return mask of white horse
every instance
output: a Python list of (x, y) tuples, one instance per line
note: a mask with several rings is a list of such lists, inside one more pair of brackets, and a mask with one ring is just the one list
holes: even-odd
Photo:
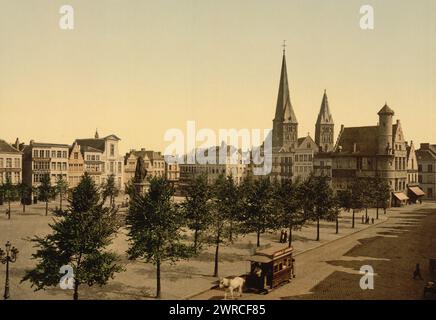
[(232, 299), (234, 298), (233, 291), (238, 289), (240, 298), (242, 295), (242, 291), (245, 281), (243, 278), (239, 277), (227, 277), (225, 278), (221, 278), (220, 281), (220, 288), (224, 288), (225, 290), (224, 300), (228, 299), (227, 298), (227, 290), (229, 290), (231, 295)]

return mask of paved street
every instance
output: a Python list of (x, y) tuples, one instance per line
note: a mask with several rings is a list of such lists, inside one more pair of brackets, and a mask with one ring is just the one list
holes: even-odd
[[(278, 288), (267, 295), (244, 294), (242, 299), (410, 299), (422, 299), (423, 288), (424, 282), (430, 280), (430, 275), (428, 269), (428, 257), (436, 257), (436, 203), (426, 203), (409, 207), (392, 209), (386, 222), (371, 227), (296, 256), (297, 266), (297, 278), (291, 283)], [(374, 290), (361, 290), (359, 284), (360, 276), (359, 271), (362, 265), (370, 265), (374, 268), (375, 276)], [(198, 299), (222, 299), (222, 290), (211, 290), (193, 298)], [(412, 273), (416, 263), (420, 263), (423, 277), (425, 281), (413, 280)]]
[[(361, 213), (356, 215), (356, 228), (352, 230), (350, 214), (342, 213), (340, 221), (340, 233), (336, 236), (334, 222), (321, 222), (321, 241), (315, 241), (316, 231), (314, 224), (310, 223), (301, 230), (294, 233), (294, 245), (297, 263), (297, 278), (290, 284), (282, 287), (267, 295), (246, 295), (242, 298), (259, 299), (269, 299), (370, 298), (400, 298), (413, 299), (421, 297), (423, 281), (411, 281), (410, 276), (416, 262), (421, 262), (424, 278), (428, 279), (427, 268), (428, 255), (436, 256), (436, 252), (430, 248), (431, 239), (436, 236), (436, 203), (427, 203), (422, 205), (393, 209), (385, 216), (380, 211), (380, 218), (375, 224), (365, 225), (361, 223)], [(21, 211), (21, 207), (14, 203), (10, 222), (4, 214), (5, 206), (0, 206), (0, 246), (9, 240), (21, 251), (18, 261), (11, 266), (11, 298), (16, 299), (71, 299), (71, 292), (56, 288), (35, 292), (30, 287), (29, 283), (19, 283), (25, 272), (35, 264), (30, 255), (36, 250), (25, 239), (34, 235), (43, 235), (50, 231), (48, 225), (54, 217), (44, 215), (44, 204), (28, 207), (24, 215)], [(216, 284), (217, 278), (212, 277), (214, 247), (208, 247), (197, 257), (173, 265), (165, 264), (162, 268), (163, 299), (184, 299), (192, 297), (196, 299), (222, 299), (222, 292), (218, 290), (208, 290)], [(152, 299), (155, 291), (155, 270), (152, 265), (141, 261), (129, 261), (125, 254), (127, 247), (125, 232), (122, 228), (111, 247), (120, 257), (120, 262), (126, 268), (126, 272), (120, 273), (104, 287), (81, 287), (80, 299)], [(255, 251), (255, 234), (238, 238), (234, 243), (222, 247), (220, 257), (220, 276), (236, 275), (248, 272), (249, 264), (245, 259)], [(358, 270), (362, 264), (371, 264), (377, 273), (374, 291), (361, 291), (358, 285), (359, 277)], [(261, 247), (284, 246), (278, 242), (279, 233), (268, 233), (261, 236)], [(0, 266), (0, 288), (4, 287), (4, 266)], [(370, 217), (375, 217), (375, 210), (369, 210)], [(49, 205), (53, 208), (58, 204), (54, 202)]]

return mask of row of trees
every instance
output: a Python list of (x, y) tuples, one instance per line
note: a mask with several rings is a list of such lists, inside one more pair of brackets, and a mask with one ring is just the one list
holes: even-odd
[[(23, 214), (26, 210), (26, 205), (30, 205), (32, 203), (31, 199), (33, 194), (34, 199), (45, 203), (45, 214), (48, 215), (48, 205), (50, 200), (55, 199), (58, 195), (59, 199), (59, 209), (62, 210), (63, 206), (63, 201), (67, 195), (69, 188), (68, 182), (61, 177), (57, 179), (53, 186), (51, 182), (50, 176), (47, 174), (42, 176), (41, 181), (38, 187), (30, 186), (24, 182), (15, 185), (11, 183), (9, 177), (0, 187), (0, 196), (1, 202), (6, 202), (8, 205), (7, 215), (9, 220), (11, 216), (11, 202), (16, 201), (20, 201), (23, 209)], [(102, 187), (102, 195), (104, 200), (109, 199), (110, 204), (114, 204), (115, 197), (119, 194), (119, 190), (116, 186), (115, 181), (115, 177), (111, 174)]]
[[(199, 176), (187, 186), (184, 202), (178, 203), (173, 202), (174, 186), (164, 178), (150, 178), (148, 192), (140, 192), (135, 188), (128, 188), (130, 200), (125, 222), (128, 233), (129, 246), (127, 252), (129, 259), (140, 259), (156, 266), (156, 296), (161, 297), (161, 267), (164, 262), (174, 263), (181, 259), (187, 259), (200, 253), (204, 246), (215, 246), (214, 276), (218, 276), (220, 247), (231, 242), (240, 234), (256, 233), (258, 247), (262, 236), (267, 231), (285, 228), (289, 230), (289, 247), (292, 243), (292, 232), (300, 228), (308, 221), (315, 221), (317, 225), (316, 241), (320, 239), (320, 220), (336, 221), (337, 231), (340, 208), (353, 211), (353, 228), (355, 212), (367, 209), (373, 205), (386, 209), (386, 200), (389, 196), (389, 188), (379, 179), (363, 179), (358, 181), (348, 190), (335, 194), (329, 184), (329, 178), (312, 176), (302, 182), (283, 181), (279, 182), (266, 178), (253, 179), (248, 177), (238, 186), (231, 176), (221, 176), (212, 184), (208, 184), (206, 176)], [(22, 281), (30, 281), (36, 290), (59, 284), (59, 268), (68, 263), (75, 271), (74, 299), (78, 299), (80, 285), (85, 284), (91, 286), (95, 284), (104, 285), (118, 272), (124, 271), (118, 263), (118, 257), (107, 249), (120, 226), (113, 200), (106, 206), (107, 192), (97, 187), (86, 173), (81, 181), (68, 198), (68, 206), (66, 210), (59, 209), (55, 211), (55, 221), (51, 226), (53, 233), (43, 237), (35, 237), (31, 240), (38, 248), (33, 258), (38, 260), (36, 267), (26, 273)]]

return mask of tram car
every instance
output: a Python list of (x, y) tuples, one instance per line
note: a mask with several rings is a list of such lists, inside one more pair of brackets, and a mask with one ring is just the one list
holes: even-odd
[(282, 248), (273, 247), (257, 251), (248, 259), (250, 262), (250, 272), (246, 277), (246, 289), (249, 291), (265, 294), (277, 287), (286, 283), (289, 283), (295, 276), (295, 261), (293, 257), (293, 247)]

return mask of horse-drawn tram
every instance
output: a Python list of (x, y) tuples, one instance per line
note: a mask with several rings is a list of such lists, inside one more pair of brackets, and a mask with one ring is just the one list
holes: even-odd
[(250, 272), (246, 277), (246, 287), (248, 290), (260, 293), (267, 293), (271, 290), (285, 283), (290, 282), (295, 275), (294, 260), (292, 256), (293, 252), (293, 248), (289, 247), (278, 249), (276, 246), (262, 250), (256, 251), (256, 253), (248, 259), (250, 262)]

